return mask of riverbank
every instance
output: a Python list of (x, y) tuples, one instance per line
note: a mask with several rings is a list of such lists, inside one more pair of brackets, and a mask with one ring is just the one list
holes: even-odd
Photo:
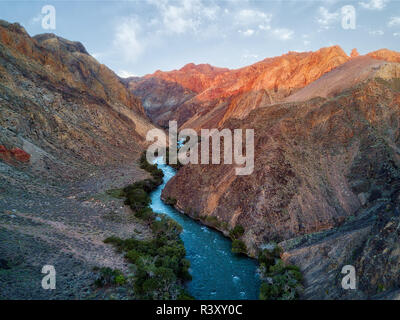
[[(190, 281), (192, 278), (189, 272), (190, 262), (185, 258), (186, 252), (181, 237), (182, 228), (177, 222), (165, 215), (153, 212), (149, 206), (151, 202), (150, 193), (162, 185), (164, 173), (154, 164), (148, 164), (144, 153), (140, 159), (140, 167), (151, 174), (150, 178), (136, 182), (122, 189), (109, 190), (114, 196), (124, 199), (124, 204), (129, 205), (132, 214), (150, 227), (153, 236), (147, 240), (139, 240), (132, 236), (124, 239), (114, 236), (107, 238), (104, 242), (113, 245), (119, 253), (122, 253), (126, 261), (130, 262), (130, 272), (125, 274), (118, 270), (100, 270), (100, 281), (96, 283), (102, 288), (108, 286), (115, 288), (122, 287), (126, 290), (130, 299), (172, 300), (193, 299), (185, 291), (183, 285), (186, 281)], [(103, 276), (106, 271), (107, 277)]]

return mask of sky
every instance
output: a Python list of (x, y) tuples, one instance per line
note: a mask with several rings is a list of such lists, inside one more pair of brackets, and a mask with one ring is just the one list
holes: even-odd
[[(330, 0), (321, 1), (307, 0), (171, 0), (93, 1), (89, 0), (67, 1), (8, 1), (0, 0), (0, 19), (22, 24), (31, 36), (41, 33), (51, 32), (70, 40), (80, 41), (91, 55), (123, 77), (134, 76), (142, 76), (160, 70), (166, 71), (180, 68), (189, 63), (208, 63), (217, 67), (239, 68), (270, 57), (281, 55), (290, 51), (314, 51), (326, 46), (339, 45), (348, 53), (356, 47), (361, 55), (382, 48), (400, 51), (400, 0), (350, 0), (346, 1)], [(49, 29), (48, 10), (42, 11), (45, 5), (52, 5), (55, 10), (55, 29)]]

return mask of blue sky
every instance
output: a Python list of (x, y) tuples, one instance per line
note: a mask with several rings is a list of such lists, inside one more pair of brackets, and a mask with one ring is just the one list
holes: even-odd
[[(316, 50), (322, 47), (338, 44), (348, 53), (355, 47), (362, 54), (382, 48), (400, 51), (400, 0), (394, 0), (323, 1), (243, 0), (177, 0), (99, 1), (0, 1), (0, 19), (21, 23), (31, 35), (47, 32), (52, 32), (70, 40), (80, 41), (95, 58), (109, 67), (121, 76), (152, 74), (156, 69), (165, 70), (177, 69), (190, 62), (199, 63), (209, 63), (216, 66), (232, 68), (238, 68), (269, 57), (280, 55), (289, 51), (305, 51)], [(46, 30), (42, 28), (42, 7), (49, 4), (56, 8), (56, 30)], [(355, 29), (345, 29), (342, 25), (343, 16), (342, 7), (350, 4), (355, 10)]]

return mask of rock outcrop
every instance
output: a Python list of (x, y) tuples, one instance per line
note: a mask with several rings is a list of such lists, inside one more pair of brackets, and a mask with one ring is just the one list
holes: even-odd
[[(286, 262), (298, 265), (302, 270), (306, 289), (303, 294), (303, 299), (399, 299), (400, 295), (398, 270), (400, 266), (399, 243), (399, 232), (397, 228), (400, 222), (399, 191), (398, 189), (391, 200), (381, 200), (367, 206), (361, 210), (359, 215), (350, 219), (340, 227), (330, 230), (285, 241), (280, 244), (285, 250), (283, 258)], [(356, 279), (356, 290), (344, 290), (340, 283), (343, 276), (341, 272), (344, 265), (354, 266)]]
[(356, 48), (352, 49), (350, 56), (352, 58), (358, 57), (359, 55), (359, 54)]

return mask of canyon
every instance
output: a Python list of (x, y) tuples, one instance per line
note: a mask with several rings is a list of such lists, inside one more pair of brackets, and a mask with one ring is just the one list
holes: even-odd
[[(400, 234), (400, 53), (383, 48), (362, 56), (354, 49), (349, 56), (338, 46), (322, 48), (314, 52), (291, 52), (235, 70), (191, 63), (178, 70), (160, 71), (141, 77), (122, 78), (90, 56), (83, 45), (51, 34), (43, 34), (32, 37), (18, 24), (0, 20), (0, 215), (0, 280), (6, 289), (0, 292), (0, 298), (25, 299), (31, 298), (50, 299), (126, 298), (126, 292), (92, 291), (93, 266), (117, 268), (129, 273), (129, 265), (123, 257), (102, 241), (108, 236), (133, 237), (139, 240), (153, 239), (154, 235), (150, 227), (132, 215), (122, 199), (111, 197), (108, 192), (147, 178), (149, 174), (138, 166), (138, 158), (147, 147), (146, 133), (157, 127), (167, 128), (169, 121), (176, 120), (180, 129), (192, 128), (199, 133), (201, 129), (255, 129), (255, 166), (252, 175), (237, 176), (233, 165), (184, 165), (167, 183), (161, 194), (163, 200), (174, 200), (175, 209), (229, 236), (236, 226), (244, 228), (240, 238), (249, 256), (254, 257), (262, 250), (276, 244), (283, 249), (281, 257), (285, 262), (299, 266), (304, 276), (303, 299), (399, 299)], [(61, 276), (58, 292), (44, 291), (32, 285), (41, 279), (40, 267), (53, 262)], [(358, 274), (357, 290), (342, 290), (339, 279), (342, 266), (355, 265)]]
[[(181, 122), (181, 128), (199, 124), (231, 129), (255, 129), (255, 171), (250, 176), (236, 176), (232, 165), (185, 165), (168, 183), (163, 191), (162, 198), (176, 199), (176, 208), (194, 218), (227, 234), (237, 225), (245, 229), (242, 239), (250, 255), (256, 256), (258, 251), (274, 242), (285, 248), (285, 260), (300, 266), (306, 278), (305, 298), (364, 298), (386, 294), (397, 288), (395, 271), (399, 265), (396, 242), (382, 238), (382, 215), (389, 226), (398, 224), (399, 200), (399, 127), (399, 78), (400, 74), (399, 53), (387, 50), (380, 50), (363, 56), (346, 57), (331, 70), (318, 73), (318, 79), (302, 86), (295, 82), (275, 91), (283, 95), (266, 102), (250, 99), (255, 109), (243, 104), (239, 106), (249, 109), (243, 114), (226, 112), (220, 121), (212, 109), (214, 122), (204, 121), (209, 116), (207, 106), (197, 103), (198, 112), (188, 120)], [(344, 262), (360, 265), (361, 291), (347, 292), (335, 282)], [(382, 252), (368, 241), (375, 236), (385, 248)], [(325, 52), (340, 52), (336, 46)], [(386, 265), (389, 259), (392, 270), (388, 272)], [(277, 83), (272, 76), (268, 83)], [(227, 92), (221, 92), (222, 100)], [(337, 61), (335, 53), (333, 61)]]

